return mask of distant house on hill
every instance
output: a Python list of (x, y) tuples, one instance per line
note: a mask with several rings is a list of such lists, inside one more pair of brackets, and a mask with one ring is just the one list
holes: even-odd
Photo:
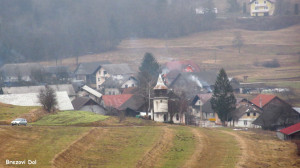
[(74, 72), (75, 76), (77, 80), (82, 80), (86, 82), (86, 84), (87, 84), (94, 87), (96, 86), (96, 74), (98, 74), (100, 69), (102, 65), (106, 64), (110, 64), (110, 62), (106, 61), (102, 61), (98, 62), (90, 62), (80, 63)]
[[(41, 85), (39, 86), (31, 86), (13, 87), (4, 87), (2, 88), (3, 94), (16, 94), (33, 93), (40, 93), (38, 92), (42, 89), (45, 89), (45, 85)], [(70, 84), (64, 84), (60, 85), (47, 85), (50, 87), (55, 91), (58, 92), (62, 91), (66, 91), (71, 100), (73, 100), (75, 98), (76, 94), (74, 89), (72, 85)]]
[(105, 82), (106, 79), (111, 78), (118, 80), (123, 80), (123, 78), (125, 78), (134, 74), (134, 72), (130, 67), (128, 64), (105, 64), (107, 65), (102, 65), (98, 72), (96, 74), (96, 81), (97, 89), (101, 89), (101, 85)]
[(180, 72), (200, 72), (200, 68), (197, 64), (196, 65), (194, 61), (188, 60), (184, 60), (182, 61), (173, 61), (165, 63), (165, 65), (163, 67), (163, 74), (166, 74), (170, 72), (171, 71), (176, 70)]
[(252, 123), (260, 126), (264, 129), (269, 129), (274, 130), (287, 127), (294, 124), (298, 123), (300, 120), (300, 116), (298, 112), (292, 108), (292, 106), (286, 102), (274, 95), (270, 95), (260, 94), (252, 100), (250, 101), (254, 104), (259, 107), (263, 110), (262, 114)]
[(72, 102), (72, 104), (74, 108), (74, 110), (83, 111), (88, 111), (93, 112), (99, 114), (105, 115), (106, 113), (106, 109), (99, 104), (95, 101), (92, 99), (88, 97), (79, 97), (75, 98)]
[(262, 115), (263, 110), (259, 107), (246, 99), (239, 99), (241, 100), (237, 100), (237, 105), (236, 110), (231, 113), (230, 118), (231, 118), (230, 125), (236, 127), (242, 127), (253, 128), (258, 127), (252, 123), (258, 118), (261, 113)]
[(32, 72), (37, 71), (44, 71), (44, 67), (41, 65), (37, 63), (21, 63), (19, 64), (7, 64), (3, 65), (0, 69), (0, 71), (4, 78), (4, 82), (7, 83), (9, 83), (18, 82), (22, 80), (23, 81), (29, 82), (33, 80), (32, 77)]
[[(15, 105), (22, 106), (42, 106), (39, 102), (38, 97), (38, 93), (25, 93), (23, 94), (12, 94), (0, 95), (0, 102), (2, 103)], [(62, 91), (64, 92), (54, 92), (56, 93), (57, 103), (58, 103), (57, 108), (60, 110), (74, 110), (73, 106), (66, 91)]]
[(275, 8), (275, 4), (276, 0), (250, 0), (250, 15), (253, 16), (269, 16), (274, 14)]

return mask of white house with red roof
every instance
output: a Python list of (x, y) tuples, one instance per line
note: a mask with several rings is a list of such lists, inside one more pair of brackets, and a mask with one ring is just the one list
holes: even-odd
[(297, 139), (300, 140), (300, 122), (298, 123), (293, 125), (289, 127), (282, 129), (281, 130), (277, 132), (277, 137), (282, 140), (293, 140)]

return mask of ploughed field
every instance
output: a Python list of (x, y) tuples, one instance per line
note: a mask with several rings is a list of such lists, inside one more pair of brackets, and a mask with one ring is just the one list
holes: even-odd
[[(95, 127), (65, 126), (13, 126), (0, 126), (0, 147), (1, 151), (0, 160), (0, 167), (15, 167), (11, 165), (5, 165), (6, 159), (11, 160), (36, 160), (37, 164), (30, 167), (121, 167), (189, 167), (202, 168), (211, 167), (243, 167), (247, 168), (260, 167), (264, 168), (267, 167), (300, 167), (300, 158), (296, 154), (296, 147), (294, 143), (277, 140), (273, 133), (262, 131), (234, 131), (228, 128), (201, 128), (195, 127), (166, 125), (164, 126), (129, 126)], [(28, 165), (19, 165), (16, 167), (28, 167)]]

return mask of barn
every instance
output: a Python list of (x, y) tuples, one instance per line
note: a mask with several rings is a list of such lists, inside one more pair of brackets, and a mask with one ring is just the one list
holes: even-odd
[(282, 140), (300, 140), (300, 122), (298, 123), (293, 125), (289, 127), (282, 129), (281, 130), (277, 132), (277, 137)]

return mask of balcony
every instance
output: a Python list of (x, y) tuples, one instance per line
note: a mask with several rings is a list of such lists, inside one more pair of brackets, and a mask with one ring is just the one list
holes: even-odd
[(259, 9), (255, 10), (255, 9), (250, 12), (254, 13), (258, 13), (265, 12), (269, 12), (269, 9)]
[(255, 4), (255, 7), (264, 7), (268, 5), (264, 3), (263, 3), (261, 4)]

